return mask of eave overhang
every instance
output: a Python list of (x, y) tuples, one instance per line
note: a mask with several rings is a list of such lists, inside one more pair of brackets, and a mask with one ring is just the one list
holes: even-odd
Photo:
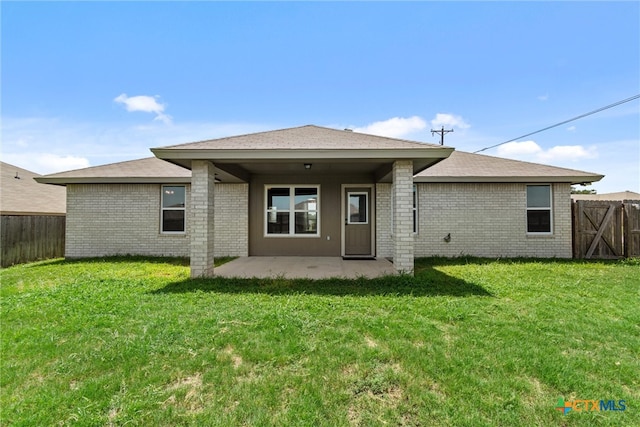
[(414, 182), (419, 183), (564, 183), (575, 184), (590, 183), (600, 181), (605, 175), (592, 175), (590, 176), (467, 176), (463, 177), (443, 176), (418, 176), (414, 177)]
[(191, 181), (190, 177), (48, 177), (44, 176), (42, 177), (33, 178), (40, 183), (64, 186), (72, 184), (189, 184)]
[[(250, 149), (198, 149), (158, 148), (150, 149), (157, 157), (191, 170), (192, 160), (208, 160), (214, 163), (225, 176), (224, 182), (234, 178), (240, 181), (246, 181), (253, 172), (253, 167), (257, 165), (273, 165), (273, 173), (283, 170), (279, 165), (308, 163), (317, 164), (330, 164), (336, 166), (342, 165), (346, 170), (360, 166), (375, 167), (375, 180), (380, 181), (390, 181), (391, 166), (395, 160), (413, 160), (414, 175), (448, 157), (454, 149), (449, 147), (426, 147), (403, 149)], [(264, 173), (264, 166), (259, 170)]]

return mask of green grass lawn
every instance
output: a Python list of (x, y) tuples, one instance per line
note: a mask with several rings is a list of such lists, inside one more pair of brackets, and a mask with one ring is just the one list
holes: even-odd
[[(101, 260), (40, 262), (1, 270), (1, 321), (0, 424), (33, 426), (62, 425), (188, 425), (373, 426), (377, 425), (438, 426), (507, 426), (640, 425), (640, 262), (609, 262), (453, 259), (417, 259), (415, 277), (400, 276), (373, 280), (274, 280), (191, 279), (184, 260), (125, 258)], [(626, 411), (571, 411), (565, 415), (554, 408), (559, 399), (624, 400)]]

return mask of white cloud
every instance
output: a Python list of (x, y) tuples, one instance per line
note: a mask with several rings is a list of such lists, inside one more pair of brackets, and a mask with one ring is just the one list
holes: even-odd
[(470, 127), (470, 125), (464, 121), (463, 117), (457, 115), (442, 113), (437, 113), (434, 119), (431, 120), (431, 125), (433, 128), (446, 127), (450, 127), (462, 129), (466, 129)]
[(543, 95), (541, 95), (536, 98), (540, 101), (547, 101), (549, 99), (549, 95), (547, 94)]
[(120, 124), (73, 122), (57, 118), (37, 117), (23, 118), (3, 117), (1, 123), (1, 133), (2, 139), (1, 160), (40, 174), (46, 174), (67, 170), (153, 156), (150, 148), (204, 140), (274, 129), (283, 126), (271, 124), (251, 123), (182, 122), (168, 127), (151, 121), (143, 126), (124, 126)]
[(357, 132), (396, 138), (401, 138), (418, 131), (424, 130), (427, 124), (424, 120), (418, 116), (413, 116), (408, 118), (396, 117), (382, 121), (374, 122), (363, 127), (355, 127), (353, 130)]
[(519, 158), (538, 155), (538, 153), (542, 152), (542, 148), (535, 142), (530, 140), (531, 141), (512, 142), (499, 146), (497, 152), (500, 157)]
[(39, 152), (37, 153), (12, 153), (3, 155), (3, 161), (40, 174), (47, 174), (70, 170), (85, 168), (90, 166), (90, 162), (87, 158), (70, 155), (61, 155), (50, 153), (45, 153)]
[(157, 96), (155, 97), (143, 95), (129, 97), (124, 93), (114, 99), (114, 102), (124, 104), (127, 111), (132, 112), (138, 111), (157, 114), (154, 120), (161, 121), (166, 124), (171, 123), (172, 117), (164, 113), (165, 105), (157, 101)]
[(554, 163), (575, 162), (586, 159), (592, 159), (598, 157), (597, 149), (594, 146), (586, 148), (580, 145), (555, 146), (548, 149), (544, 149), (538, 145), (535, 141), (529, 140), (530, 141), (512, 142), (499, 146), (497, 150), (498, 156), (522, 160), (547, 163), (550, 162)]
[(573, 132), (577, 129), (576, 126), (572, 126), (574, 125), (570, 126), (567, 129), (568, 131)]
[(570, 145), (566, 146), (555, 146), (547, 150), (542, 150), (544, 151), (538, 155), (544, 161), (578, 161), (584, 159), (590, 159), (598, 157), (595, 147), (586, 148), (580, 145)]

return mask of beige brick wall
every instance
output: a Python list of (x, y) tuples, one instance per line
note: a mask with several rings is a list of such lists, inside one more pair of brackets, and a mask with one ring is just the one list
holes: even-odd
[[(534, 236), (526, 234), (526, 184), (516, 183), (442, 184), (418, 183), (418, 233), (415, 237), (415, 256), (454, 256), (467, 255), (493, 257), (551, 257), (568, 258), (572, 257), (570, 190), (570, 184), (552, 184), (553, 210), (553, 234), (549, 236)], [(444, 236), (451, 234), (451, 242), (444, 242)]]
[[(554, 218), (554, 235), (535, 237), (526, 235), (526, 184), (436, 184), (418, 183), (418, 234), (414, 235), (415, 243), (414, 256), (449, 256), (470, 255), (494, 257), (502, 256), (571, 257), (571, 217), (569, 184), (553, 184)], [(189, 256), (189, 222), (190, 188), (187, 184), (187, 233), (183, 235), (160, 235), (160, 184), (74, 184), (67, 186), (67, 222), (66, 257), (86, 257), (122, 254)], [(248, 256), (248, 184), (216, 184), (214, 256)], [(378, 257), (392, 257), (394, 248), (391, 230), (391, 184), (376, 184), (376, 253)], [(449, 244), (442, 239), (449, 233), (453, 236)]]
[[(190, 246), (190, 186), (186, 185), (187, 217), (186, 225), (187, 233), (175, 235), (160, 234), (160, 206), (161, 184), (73, 184), (67, 186), (67, 223), (65, 256), (72, 258), (130, 254), (164, 256), (189, 256)], [(248, 184), (216, 184), (215, 227), (214, 249), (216, 256), (246, 256), (248, 252)]]
[(215, 233), (214, 244), (215, 256), (248, 256), (248, 235), (249, 213), (248, 204), (249, 184), (244, 183), (232, 184), (217, 183), (215, 191)]
[(378, 183), (376, 186), (376, 208), (375, 212), (376, 216), (376, 257), (392, 258), (393, 254), (392, 225), (391, 220), (391, 214), (392, 210), (391, 203), (391, 191), (392, 185), (388, 183)]

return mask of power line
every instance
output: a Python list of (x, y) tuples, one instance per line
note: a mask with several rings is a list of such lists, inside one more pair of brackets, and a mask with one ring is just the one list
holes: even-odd
[(517, 137), (501, 143), (490, 146), (474, 152), (477, 153), (497, 147), (513, 141), (533, 135), (568, 123), (594, 114), (617, 106), (634, 100), (640, 98), (640, 94), (638, 94), (620, 101), (608, 105), (589, 112), (561, 122), (527, 134)]

